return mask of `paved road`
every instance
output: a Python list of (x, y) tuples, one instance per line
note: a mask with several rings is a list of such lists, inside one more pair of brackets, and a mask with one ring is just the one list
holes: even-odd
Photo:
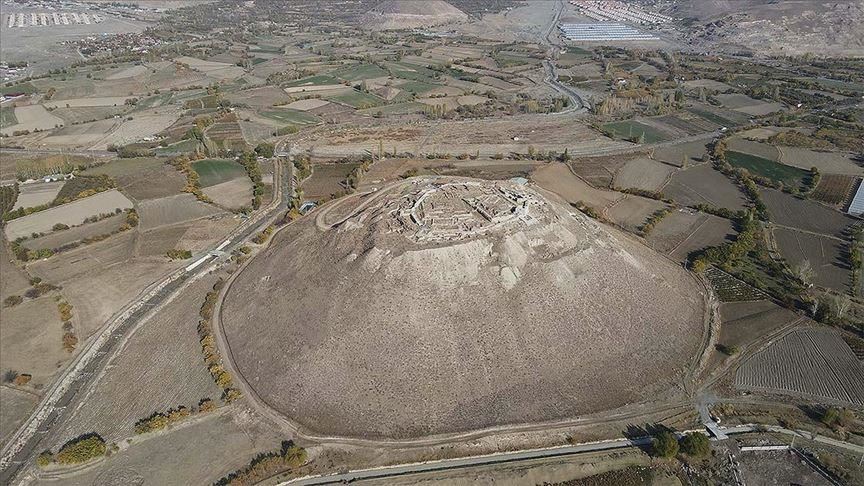
[[(397, 477), (431, 472), (463, 469), (480, 466), (523, 462), (546, 458), (550, 458), (650, 445), (652, 437), (639, 437), (631, 439), (621, 439), (559, 447), (502, 453), (489, 455), (426, 462), (354, 471), (339, 474), (299, 478), (279, 483), (280, 486), (304, 486), (337, 484)], [(719, 429), (727, 435), (769, 431), (804, 438), (847, 450), (859, 454), (864, 454), (864, 447), (822, 436), (813, 436), (807, 433), (775, 426), (743, 425)], [(696, 431), (684, 431), (687, 433)]]
[[(50, 430), (69, 417), (76, 399), (93, 384), (94, 380), (110, 359), (114, 350), (128, 338), (128, 334), (148, 315), (184, 287), (183, 282), (211, 271), (213, 263), (200, 265), (189, 271), (183, 269), (176, 271), (161, 281), (150, 286), (105, 325), (97, 336), (90, 338), (76, 358), (56, 380), (36, 409), (12, 437), (3, 449), (0, 459), (0, 484), (10, 484), (21, 470), (27, 465), (34, 454), (51, 446), (41, 443)], [(229, 236), (223, 250), (227, 253), (239, 246), (288, 206), (283, 195), (293, 194), (292, 179), (282, 175), (289, 171), (281, 170), (280, 164), (276, 164), (277, 172), (274, 179), (282, 182), (276, 189), (273, 202), (264, 210), (243, 223)]]

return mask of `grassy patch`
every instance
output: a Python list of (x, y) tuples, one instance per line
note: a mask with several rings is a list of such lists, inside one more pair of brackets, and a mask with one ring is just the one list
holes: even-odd
[(390, 74), (396, 77), (404, 79), (426, 82), (432, 82), (434, 77), (437, 74), (434, 71), (422, 66), (401, 62), (392, 62), (387, 64)]
[(286, 84), (285, 87), (314, 86), (326, 85), (341, 84), (341, 80), (329, 75), (316, 75), (292, 81)]
[(388, 76), (388, 72), (373, 64), (359, 64), (357, 65), (345, 66), (331, 73), (331, 75), (349, 81), (357, 81)]
[(326, 99), (346, 104), (355, 108), (361, 109), (374, 107), (386, 103), (386, 101), (376, 96), (358, 91), (353, 91), (347, 93), (331, 96)]
[(168, 155), (179, 153), (190, 153), (195, 151), (199, 144), (198, 140), (192, 139), (187, 140), (182, 140), (164, 147), (159, 147), (155, 149), (155, 153), (157, 156)]
[(318, 123), (320, 120), (316, 117), (310, 114), (297, 110), (289, 109), (278, 109), (263, 111), (259, 114), (262, 116), (282, 123), (298, 125), (311, 124)]
[(14, 107), (2, 107), (0, 110), (0, 128), (4, 128), (9, 126), (16, 125), (18, 122), (14, 112)]
[(726, 153), (726, 158), (730, 165), (737, 167), (746, 169), (753, 174), (768, 178), (777, 182), (781, 182), (787, 186), (799, 187), (802, 185), (804, 178), (808, 176), (808, 172), (801, 169), (782, 164), (754, 155), (731, 151)]
[(34, 85), (29, 82), (17, 84), (10, 86), (6, 86), (0, 87), (0, 95), (14, 94), (17, 93), (31, 94), (37, 92), (38, 90)]
[(666, 134), (650, 126), (642, 124), (636, 121), (628, 120), (629, 121), (614, 122), (603, 125), (602, 129), (608, 134), (614, 138), (630, 140), (638, 139), (640, 136), (644, 136), (644, 143), (652, 143), (664, 141), (668, 139)]
[(418, 96), (420, 96), (428, 92), (440, 87), (440, 85), (436, 84), (419, 81), (409, 81), (397, 87), (400, 89)]
[(95, 175), (93, 176), (78, 176), (66, 182), (61, 189), (54, 200), (53, 204), (61, 204), (75, 200), (108, 190), (114, 187), (114, 183), (108, 175)]
[(208, 187), (240, 177), (246, 176), (246, 172), (243, 166), (233, 160), (227, 159), (206, 159), (197, 161), (192, 164), (193, 169), (199, 174), (200, 183), (202, 187)]
[(739, 122), (730, 118), (726, 118), (707, 110), (701, 109), (694, 107), (692, 107), (687, 109), (687, 110), (696, 115), (706, 120), (718, 125), (730, 127), (739, 125)]

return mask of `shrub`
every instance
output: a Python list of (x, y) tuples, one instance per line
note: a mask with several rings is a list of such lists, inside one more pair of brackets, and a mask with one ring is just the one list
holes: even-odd
[(32, 375), (24, 373), (20, 374), (18, 374), (13, 381), (13, 383), (17, 386), (21, 386), (25, 385), (31, 381), (32, 379)]
[(72, 312), (73, 306), (67, 303), (62, 301), (58, 303), (58, 310), (60, 314), (60, 319), (64, 322), (72, 320)]
[(847, 409), (839, 409), (834, 407), (830, 407), (825, 410), (822, 415), (821, 420), (825, 425), (833, 429), (840, 427), (848, 427), (853, 422), (854, 417), (851, 411)]
[(166, 253), (169, 258), (173, 260), (180, 259), (188, 259), (192, 257), (192, 252), (188, 250), (180, 249), (172, 249)]
[(98, 434), (90, 433), (71, 440), (61, 447), (55, 457), (55, 461), (60, 464), (80, 464), (104, 456), (107, 450), (105, 441)]
[(56, 223), (52, 228), (53, 231), (60, 231), (69, 229), (69, 226), (65, 224), (61, 223)]
[(64, 333), (62, 340), (64, 350), (71, 353), (75, 348), (78, 342), (78, 339), (72, 331)]
[(655, 438), (654, 437), (652, 450), (654, 455), (658, 457), (669, 458), (675, 457), (679, 450), (679, 444), (677, 439), (673, 433), (669, 431), (660, 432)]
[(50, 450), (46, 450), (39, 454), (36, 461), (38, 466), (43, 467), (47, 466), (54, 461), (54, 457)]
[(19, 304), (23, 302), (23, 298), (21, 296), (17, 295), (11, 295), (4, 299), (3, 303), (4, 307), (12, 307)]
[(681, 450), (686, 454), (693, 457), (705, 457), (709, 455), (711, 451), (710, 439), (705, 435), (699, 432), (687, 434), (681, 441)]

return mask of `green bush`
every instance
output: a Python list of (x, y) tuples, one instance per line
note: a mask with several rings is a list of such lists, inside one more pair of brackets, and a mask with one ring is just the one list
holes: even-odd
[(84, 463), (96, 459), (105, 455), (107, 448), (104, 439), (97, 434), (90, 433), (71, 440), (61, 447), (55, 457), (55, 461), (59, 464), (67, 465)]
[(673, 433), (669, 431), (662, 431), (653, 439), (653, 454), (656, 456), (666, 458), (671, 458), (676, 456), (679, 450), (679, 444), (677, 439)]
[(688, 434), (681, 440), (681, 451), (690, 456), (695, 457), (705, 457), (709, 455), (711, 451), (710, 439), (705, 435), (699, 432)]

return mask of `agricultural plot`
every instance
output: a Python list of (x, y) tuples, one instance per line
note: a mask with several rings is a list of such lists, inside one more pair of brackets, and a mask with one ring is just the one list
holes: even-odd
[(0, 157), (0, 179), (8, 180), (19, 178), (25, 179), (60, 173), (68, 173), (80, 166), (87, 166), (106, 159), (102, 157), (94, 157), (71, 155), (23, 155), (7, 153)]
[(172, 167), (166, 163), (165, 159), (155, 158), (127, 158), (125, 159), (117, 159), (107, 164), (86, 170), (81, 174), (88, 175), (107, 175), (116, 181), (118, 187), (127, 195), (137, 201), (162, 197), (179, 194), (185, 185), (185, 177)]
[(5, 445), (8, 439), (28, 417), (39, 401), (39, 396), (28, 392), (20, 391), (11, 387), (5, 386), (0, 386), (0, 402), (4, 403), (0, 411), (0, 446)]
[(75, 147), (88, 148), (102, 140), (121, 125), (122, 120), (112, 119), (107, 119), (71, 126), (66, 126), (59, 130), (54, 131), (48, 136), (41, 140), (41, 143), (57, 147)]
[(15, 116), (15, 111), (14, 107), (10, 106), (0, 107), (0, 129), (4, 128), (18, 124), (18, 120)]
[(681, 167), (685, 165), (692, 165), (700, 162), (707, 151), (706, 142), (702, 141), (695, 141), (669, 146), (661, 147), (654, 150), (651, 156), (654, 160)]
[(686, 88), (691, 88), (697, 90), (700, 88), (713, 91), (721, 92), (733, 91), (733, 87), (721, 82), (709, 79), (696, 79), (683, 82)]
[(47, 111), (42, 105), (30, 105), (15, 107), (14, 117), (17, 119), (17, 124), (8, 126), (0, 130), (0, 133), (11, 136), (16, 132), (24, 131), (47, 130), (65, 125), (63, 119), (56, 116)]
[(199, 201), (192, 194), (185, 193), (176, 195), (144, 201), (139, 204), (138, 210), (141, 231), (145, 231), (162, 226), (180, 223), (202, 218), (214, 216), (223, 213), (219, 209)]
[[(305, 125), (319, 123), (320, 119), (310, 114), (303, 111), (285, 108), (277, 108), (259, 112), (260, 116), (273, 120), (281, 124), (300, 125)], [(311, 100), (302, 100), (305, 101), (313, 101)], [(321, 100), (313, 100), (320, 102)], [(326, 100), (322, 103), (326, 104)]]
[(841, 237), (847, 227), (856, 221), (856, 219), (811, 201), (800, 199), (780, 191), (769, 189), (760, 190), (761, 197), (767, 208), (772, 222), (780, 225), (820, 234)]
[(106, 150), (108, 146), (113, 145), (120, 146), (140, 141), (148, 137), (154, 136), (171, 126), (179, 118), (180, 114), (177, 110), (166, 110), (154, 109), (146, 112), (136, 113), (132, 119), (125, 119), (119, 127), (90, 147), (91, 150)]
[(687, 111), (696, 115), (721, 127), (733, 127), (745, 124), (749, 117), (739, 112), (706, 105), (700, 105), (687, 108)]
[(604, 209), (625, 196), (617, 192), (597, 189), (589, 185), (579, 178), (572, 174), (565, 164), (552, 163), (544, 166), (532, 172), (530, 178), (541, 188), (557, 194), (567, 202), (571, 204), (578, 204), (583, 203), (600, 212)]
[(232, 102), (235, 106), (239, 104), (255, 107), (267, 108), (289, 102), (290, 98), (284, 91), (276, 87), (270, 86), (255, 88), (226, 94), (225, 98)]
[(244, 175), (244, 176), (203, 188), (203, 193), (218, 205), (232, 209), (238, 209), (244, 207), (250, 207), (252, 199), (253, 189), (252, 183), (250, 179)]
[(617, 225), (630, 232), (637, 233), (641, 227), (651, 215), (657, 211), (669, 207), (660, 201), (632, 195), (626, 195), (626, 196), (606, 209), (606, 216)]
[(116, 107), (89, 107), (67, 108), (63, 107), (57, 108), (51, 111), (52, 114), (63, 119), (66, 125), (76, 124), (109, 118), (122, 113), (129, 108), (126, 106), (120, 106)]
[(678, 210), (670, 213), (657, 224), (647, 238), (649, 245), (656, 250), (669, 256), (677, 261), (683, 262), (688, 260), (689, 255), (693, 252), (721, 244), (730, 240), (736, 233), (732, 224), (729, 220), (706, 214), (685, 210)]
[(681, 204), (690, 206), (704, 204), (736, 210), (744, 209), (747, 199), (737, 186), (721, 173), (715, 170), (708, 164), (704, 164), (674, 173), (671, 182), (664, 187), (663, 194)]
[(763, 336), (777, 329), (802, 319), (797, 314), (790, 310), (779, 306), (768, 300), (756, 300), (741, 302), (725, 302), (720, 305), (719, 312), (722, 323), (720, 329), (719, 342), (729, 347), (741, 348)]
[(774, 162), (778, 162), (780, 158), (780, 152), (775, 146), (764, 143), (757, 142), (749, 140), (737, 136), (727, 139), (727, 149), (735, 152), (747, 154), (763, 158)]
[(858, 406), (864, 405), (864, 364), (858, 361), (853, 352), (836, 331), (822, 328), (808, 328), (793, 331), (754, 355), (741, 365), (735, 376), (735, 385), (740, 388), (840, 401)]
[[(135, 435), (134, 426), (137, 421), (150, 415), (182, 405), (191, 407), (204, 398), (210, 398), (218, 403), (221, 391), (215, 384), (201, 358), (200, 345), (196, 330), (200, 304), (217, 279), (211, 276), (193, 283), (184, 293), (183, 297), (170, 302), (163, 311), (148, 319), (129, 339), (121, 353), (110, 362), (110, 371), (96, 383), (94, 391), (56, 434), (61, 442), (93, 430), (98, 430), (107, 440), (118, 441)], [(130, 388), (128, 379), (131, 375), (135, 377), (135, 386)]]
[(55, 199), (66, 181), (59, 181), (57, 182), (22, 184), (19, 185), (19, 194), (13, 209), (34, 207), (49, 203)]
[(329, 75), (317, 75), (303, 78), (285, 83), (285, 88), (312, 88), (326, 86), (331, 86), (346, 87), (336, 78)]
[(139, 236), (139, 256), (146, 257), (155, 257), (164, 258), (169, 251), (181, 248), (187, 249), (178, 243), (188, 229), (188, 224), (181, 223), (176, 225), (164, 226), (142, 232)]
[(116, 80), (137, 77), (146, 74), (148, 70), (147, 66), (141, 65), (135, 65), (133, 66), (117, 68), (104, 77), (105, 80)]
[(643, 190), (655, 192), (659, 192), (675, 171), (674, 168), (647, 158), (639, 158), (627, 162), (616, 174), (613, 181), (614, 186), (618, 188), (625, 189), (633, 188)]
[(825, 174), (821, 176), (819, 183), (810, 195), (812, 199), (826, 203), (834, 206), (841, 210), (848, 204), (855, 190), (856, 190), (860, 179), (856, 177), (844, 175)]
[(314, 164), (312, 175), (303, 181), (302, 187), (305, 198), (311, 200), (318, 200), (328, 198), (335, 194), (340, 194), (346, 190), (344, 183), (349, 174), (358, 166), (358, 164), (348, 163), (331, 163), (329, 164)]
[(346, 66), (329, 73), (331, 76), (353, 82), (369, 79), (384, 77), (388, 76), (390, 74), (374, 64), (369, 64), (363, 63), (361, 64)]
[(34, 233), (49, 232), (55, 224), (62, 223), (71, 226), (81, 224), (88, 217), (104, 213), (114, 212), (116, 208), (126, 209), (132, 207), (132, 202), (117, 190), (109, 190), (98, 194), (12, 220), (6, 224), (5, 231), (7, 239), (12, 240), (24, 236), (29, 236)]
[(822, 173), (858, 176), (864, 176), (864, 166), (861, 162), (857, 162), (852, 159), (850, 155), (836, 152), (822, 152), (804, 148), (779, 146), (778, 148), (780, 155), (779, 161), (786, 165), (800, 168), (806, 170), (816, 167)]
[(754, 116), (760, 116), (774, 113), (783, 109), (783, 104), (774, 102), (766, 102), (751, 98), (743, 94), (732, 93), (730, 94), (721, 94), (715, 95), (715, 98), (723, 104), (727, 108)]
[(602, 126), (603, 131), (607, 133), (610, 137), (618, 139), (631, 140), (631, 141), (641, 139), (646, 143), (654, 143), (664, 141), (669, 139), (669, 135), (656, 128), (637, 121), (629, 120), (628, 121), (614, 122), (608, 123)]
[(721, 302), (743, 302), (765, 300), (768, 296), (762, 292), (718, 268), (711, 266), (704, 273), (706, 277), (711, 283), (714, 290)]
[(239, 177), (245, 177), (246, 173), (244, 167), (236, 161), (229, 159), (205, 159), (197, 161), (192, 164), (193, 169), (198, 173), (202, 187), (207, 187), (226, 182)]
[(394, 116), (421, 113), (426, 109), (426, 105), (418, 102), (404, 102), (376, 107), (363, 110), (358, 110), (358, 113), (369, 115), (374, 115), (379, 114), (386, 116)]
[(731, 166), (748, 170), (752, 174), (767, 178), (780, 183), (788, 187), (801, 187), (805, 179), (809, 174), (807, 171), (781, 164), (759, 156), (733, 151), (726, 152), (726, 159)]
[(63, 107), (67, 108), (90, 107), (121, 107), (125, 105), (126, 100), (133, 98), (128, 96), (112, 97), (99, 97), (77, 98), (54, 100), (43, 103), (46, 108), (58, 108)]
[[(62, 348), (62, 337), (64, 333), (55, 302), (52, 295), (48, 294), (35, 299), (29, 299), (13, 307), (2, 309), (3, 317), (0, 327), (4, 338), (0, 342), (0, 369), (5, 371), (10, 369), (33, 375), (31, 386), (43, 385), (49, 382), (58, 370), (58, 364), (63, 364), (71, 356)], [(5, 403), (0, 409), (7, 407)]]
[(325, 100), (313, 98), (308, 99), (298, 100), (285, 105), (284, 104), (284, 108), (306, 112), (307, 111), (327, 105), (329, 102)]
[(118, 214), (93, 223), (88, 223), (65, 230), (53, 232), (38, 238), (25, 240), (22, 245), (30, 250), (48, 249), (55, 250), (76, 242), (86, 239), (104, 235), (108, 235), (117, 230), (126, 222), (126, 214)]
[(845, 257), (847, 243), (838, 239), (810, 234), (784, 228), (776, 228), (773, 233), (778, 249), (785, 259), (790, 267), (794, 268), (806, 260), (809, 264), (813, 271), (812, 282), (819, 286), (840, 291), (847, 291), (851, 277), (851, 272)]
[(348, 91), (348, 92), (327, 96), (327, 100), (345, 104), (357, 109), (362, 109), (374, 107), (386, 103), (386, 101), (374, 95), (354, 90)]

